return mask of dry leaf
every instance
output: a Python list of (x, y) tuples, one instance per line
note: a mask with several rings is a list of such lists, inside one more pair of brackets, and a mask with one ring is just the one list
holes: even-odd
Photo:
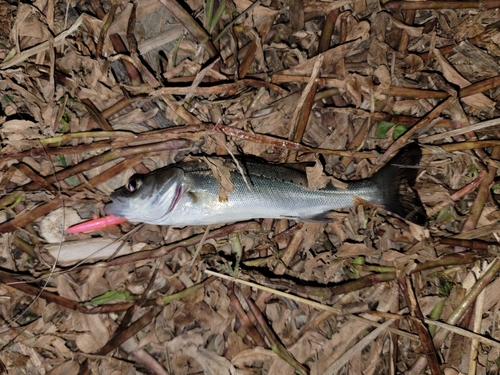
[[(469, 86), (471, 83), (464, 78), (449, 64), (438, 50), (434, 49), (433, 51), (437, 59), (440, 64), (444, 77), (449, 81), (457, 85), (462, 88)], [(494, 107), (495, 103), (490, 99), (483, 94), (475, 94), (461, 99), (466, 103), (471, 106), (480, 110), (484, 110), (491, 111)]]
[(340, 258), (344, 258), (355, 257), (361, 255), (369, 256), (370, 255), (375, 255), (380, 252), (373, 249), (368, 248), (365, 244), (359, 243), (350, 243), (344, 242), (336, 252), (336, 256)]
[(202, 158), (210, 168), (215, 177), (220, 184), (219, 197), (219, 202), (226, 202), (228, 199), (228, 195), (233, 191), (234, 187), (233, 183), (231, 181), (231, 172), (234, 168), (227, 165), (223, 160), (210, 158)]

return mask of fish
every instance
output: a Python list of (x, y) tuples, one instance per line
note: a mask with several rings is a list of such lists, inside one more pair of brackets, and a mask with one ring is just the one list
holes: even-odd
[(359, 199), (378, 205), (404, 219), (419, 225), (424, 225), (427, 220), (424, 207), (414, 187), (422, 154), (421, 147), (412, 143), (405, 147), (390, 161), (369, 179), (349, 181), (346, 189), (335, 187), (330, 184), (323, 188), (314, 190), (308, 188), (307, 178), (304, 172), (284, 165), (261, 162), (242, 162), (243, 168), (230, 170), (230, 179), (234, 188), (229, 191), (225, 200), (219, 197), (221, 185), (206, 162), (195, 162), (179, 163), (157, 170), (145, 175), (134, 174), (126, 184), (111, 194), (111, 202), (105, 205), (104, 210), (106, 214), (133, 222), (180, 227), (194, 225), (210, 225), (269, 218), (284, 218), (299, 221), (327, 221), (329, 214), (333, 211), (352, 206)]

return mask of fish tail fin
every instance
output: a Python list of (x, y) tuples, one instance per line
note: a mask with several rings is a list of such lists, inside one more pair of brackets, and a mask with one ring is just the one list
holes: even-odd
[(407, 220), (415, 223), (419, 225), (425, 225), (427, 218), (424, 207), (417, 193), (413, 188), (419, 171), (418, 167), (422, 154), (421, 148), (416, 144), (411, 144), (401, 149), (398, 154), (373, 177), (382, 192), (383, 197), (382, 201), (386, 209), (398, 215)]

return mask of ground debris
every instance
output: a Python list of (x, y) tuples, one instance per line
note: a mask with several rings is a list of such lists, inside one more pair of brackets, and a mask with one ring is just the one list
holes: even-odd
[[(500, 22), (495, 1), (467, 2), (417, 1), (252, 1), (145, 0), (137, 2), (7, 2), (0, 3), (0, 247), (2, 262), (0, 273), (0, 372), (24, 374), (157, 373), (255, 374), (432, 373), (455, 371), (488, 375), (499, 373), (498, 303), (499, 169)], [(209, 166), (219, 175), (222, 202), (232, 190), (228, 165), (244, 174), (244, 158), (257, 158), (308, 170), (311, 189), (368, 177), (411, 141), (419, 143), (424, 151), (416, 187), (430, 219), (425, 227), (409, 223), (373, 205), (361, 204), (327, 214), (319, 222), (297, 223), (292, 219), (265, 219), (206, 228), (193, 226), (181, 228), (126, 224), (91, 233), (68, 235), (61, 231), (78, 221), (99, 217), (111, 191), (125, 184), (133, 173), (145, 173), (196, 156), (221, 156)]]

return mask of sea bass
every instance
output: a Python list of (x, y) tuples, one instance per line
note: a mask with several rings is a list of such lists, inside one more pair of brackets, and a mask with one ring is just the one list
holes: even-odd
[(229, 175), (234, 188), (228, 195), (227, 200), (218, 199), (221, 186), (206, 163), (202, 162), (179, 163), (153, 172), (146, 175), (133, 175), (125, 186), (115, 191), (111, 196), (112, 202), (106, 205), (104, 209), (107, 214), (126, 219), (131, 222), (141, 222), (150, 224), (179, 226), (217, 224), (234, 222), (260, 218), (286, 218), (301, 221), (313, 221), (324, 220), (331, 211), (352, 206), (356, 197), (381, 206), (407, 220), (422, 225), (426, 222), (425, 212), (417, 193), (413, 189), (422, 153), (417, 145), (413, 144), (404, 148), (391, 161), (370, 179), (349, 182), (346, 190), (330, 186), (316, 190), (309, 190), (305, 173), (285, 166), (267, 163), (241, 162), (244, 176), (236, 167)]

